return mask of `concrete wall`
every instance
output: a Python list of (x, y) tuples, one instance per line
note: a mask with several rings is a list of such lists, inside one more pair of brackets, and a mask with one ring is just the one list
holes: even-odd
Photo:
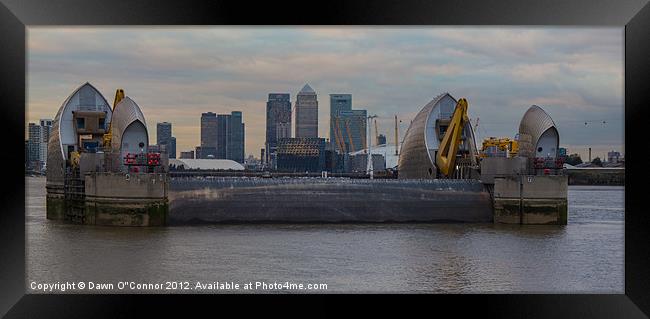
[(166, 174), (161, 174), (133, 173), (129, 174), (123, 173), (93, 173), (85, 175), (85, 193), (86, 197), (100, 197), (111, 198), (134, 199), (162, 199), (167, 197), (168, 183), (168, 178)]
[(546, 176), (525, 175), (509, 177), (496, 178), (494, 186), (494, 223), (530, 224), (558, 224), (565, 225), (567, 221), (567, 201), (568, 181), (566, 176)]
[(481, 169), (481, 181), (486, 184), (494, 184), (494, 178), (503, 177), (526, 173), (527, 169), (527, 158), (523, 157), (506, 158), (496, 157), (490, 157), (486, 158), (483, 158), (480, 163)]
[(85, 173), (89, 172), (98, 171), (102, 171), (104, 167), (104, 159), (105, 153), (91, 153), (83, 152), (80, 156), (79, 166), (80, 174), (84, 175)]
[(80, 195), (76, 198), (66, 198), (62, 188), (48, 187), (47, 200), (47, 219), (70, 221), (76, 223), (95, 225), (133, 226), (159, 226), (166, 225), (168, 213), (168, 202), (167, 195), (169, 178), (166, 174), (149, 174), (143, 173), (135, 174), (113, 173), (87, 173), (84, 178), (85, 193)]
[(168, 176), (164, 174), (156, 174), (138, 173), (134, 174), (114, 173), (90, 173), (85, 176), (85, 202), (83, 224), (125, 226), (159, 226), (167, 224), (168, 202), (167, 198), (168, 184)]

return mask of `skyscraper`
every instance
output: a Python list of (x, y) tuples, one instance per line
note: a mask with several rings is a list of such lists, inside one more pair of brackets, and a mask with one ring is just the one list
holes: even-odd
[(44, 166), (48, 165), (47, 164), (47, 147), (49, 139), (51, 133), (53, 120), (51, 119), (41, 119), (40, 121), (40, 125), (43, 131), (43, 135), (39, 151), (41, 161), (42, 161)]
[(200, 149), (200, 158), (197, 151), (197, 158), (206, 159), (211, 155), (213, 156), (209, 158), (216, 158), (217, 140), (217, 117), (215, 113), (211, 112), (202, 113), (201, 120), (201, 133), (200, 142), (201, 142)]
[[(367, 143), (366, 139), (366, 124), (367, 110), (352, 110), (352, 98), (351, 94), (330, 94), (330, 140), (334, 149), (340, 152), (352, 152), (360, 150), (366, 147)], [(345, 149), (341, 150), (340, 144), (344, 145)]]
[(217, 123), (216, 146), (216, 151), (215, 158), (220, 159), (228, 159), (229, 152), (228, 151), (229, 146), (230, 128), (231, 114), (217, 114)]
[(245, 133), (242, 112), (238, 111), (232, 111), (230, 118), (230, 126), (228, 152), (228, 156), (227, 158), (242, 164), (244, 163), (245, 151), (244, 143), (245, 137)]
[(244, 163), (244, 125), (242, 117), (242, 112), (238, 111), (234, 111), (229, 114), (221, 114), (217, 115), (217, 143), (216, 158), (221, 159), (229, 159), (240, 163)]
[(291, 109), (290, 94), (286, 93), (270, 93), (268, 97), (266, 112), (266, 140), (265, 144), (266, 148), (266, 162), (271, 166), (269, 167), (274, 168), (276, 163), (275, 159), (277, 147), (277, 142), (279, 138), (286, 138), (291, 137)]
[(168, 122), (164, 122), (160, 123), (157, 123), (157, 143), (158, 145), (163, 144), (167, 144), (168, 140), (172, 137), (172, 124)]
[(157, 141), (156, 146), (157, 144), (159, 152), (164, 150), (167, 153), (169, 158), (176, 158), (175, 139), (172, 135), (172, 123), (166, 122), (157, 123)]
[(168, 141), (167, 146), (168, 157), (174, 159), (176, 158), (176, 138), (172, 136), (173, 137), (170, 137)]
[(30, 166), (35, 169), (39, 169), (42, 164), (41, 159), (41, 145), (43, 138), (44, 134), (43, 130), (41, 126), (35, 123), (29, 123), (28, 128), (28, 142), (29, 156), (28, 161)]
[(308, 138), (311, 137), (318, 137), (318, 102), (316, 92), (307, 84), (306, 84), (298, 94), (295, 103), (295, 137), (299, 138), (304, 137)]
[(52, 123), (52, 119), (41, 119), (39, 124), (33, 123), (29, 123), (28, 128), (28, 135), (29, 135), (27, 144), (28, 148), (28, 165), (35, 169), (40, 170), (46, 167), (47, 161), (47, 145), (51, 131)]
[(346, 152), (353, 152), (361, 150), (367, 147), (367, 139), (366, 135), (367, 123), (367, 110), (341, 110), (338, 115), (339, 119), (339, 129), (341, 133)]

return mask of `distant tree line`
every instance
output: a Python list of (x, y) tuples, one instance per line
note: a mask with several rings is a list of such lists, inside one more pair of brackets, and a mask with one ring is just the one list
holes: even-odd
[(583, 163), (583, 162), (579, 154), (570, 154), (570, 155), (566, 157), (565, 162), (567, 164), (574, 166), (578, 165)]

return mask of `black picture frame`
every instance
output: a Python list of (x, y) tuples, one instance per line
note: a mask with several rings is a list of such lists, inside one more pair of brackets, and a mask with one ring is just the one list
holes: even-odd
[[(526, 295), (504, 294), (472, 295), (430, 295), (412, 299), (407, 296), (376, 296), (372, 298), (353, 298), (354, 307), (364, 313), (371, 310), (383, 312), (385, 308), (398, 311), (418, 309), (431, 313), (478, 314), (489, 317), (620, 318), (643, 318), (650, 314), (650, 250), (649, 246), (650, 214), (643, 209), (644, 199), (643, 149), (646, 144), (641, 134), (647, 125), (650, 96), (650, 5), (647, 0), (623, 1), (605, 0), (542, 1), (538, 0), (476, 1), (398, 1), (388, 0), (358, 1), (342, 0), (307, 3), (301, 2), (188, 1), (68, 0), (0, 0), (0, 119), (9, 120), (2, 124), (5, 145), (2, 202), (0, 214), (0, 314), (11, 318), (34, 317), (124, 317), (128, 314), (150, 314), (182, 310), (187, 315), (197, 305), (213, 308), (231, 307), (233, 296), (143, 295), (25, 295), (25, 178), (20, 169), (11, 169), (19, 160), (15, 155), (24, 142), (26, 95), (26, 27), (44, 25), (218, 25), (222, 24), (249, 25), (502, 25), (620, 26), (625, 28), (625, 134), (627, 172), (633, 172), (625, 175), (625, 294), (602, 295), (590, 294), (545, 294)], [(332, 295), (294, 296), (289, 303), (284, 296), (247, 296), (245, 312), (255, 311), (282, 314), (295, 305), (313, 305), (312, 311), (323, 315), (327, 310), (340, 313), (342, 298)]]

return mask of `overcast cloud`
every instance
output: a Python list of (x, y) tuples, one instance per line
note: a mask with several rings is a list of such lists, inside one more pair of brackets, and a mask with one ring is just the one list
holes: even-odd
[(64, 99), (76, 88), (87, 81), (96, 86), (109, 102), (113, 100), (115, 89), (124, 88), (127, 95), (137, 102), (146, 116), (151, 140), (156, 141), (156, 122), (172, 122), (178, 152), (192, 149), (200, 143), (200, 114), (204, 112), (229, 113), (235, 110), (242, 111), (246, 128), (246, 155), (252, 154), (258, 157), (265, 140), (265, 104), (269, 92), (289, 92), (292, 100), (306, 82), (319, 94), (319, 136), (329, 137), (329, 93), (349, 93), (353, 94), (353, 107), (378, 115), (379, 131), (387, 135), (389, 143), (394, 141), (393, 117), (396, 113), (401, 120), (400, 139), (404, 134), (410, 121), (423, 106), (440, 93), (449, 92), (456, 98), (465, 97), (469, 100), (469, 113), (473, 123), (479, 118), (478, 136), (515, 136), (522, 116), (530, 105), (537, 104), (547, 111), (557, 124), (562, 145), (586, 157), (586, 149), (592, 146), (594, 155), (602, 157), (611, 148), (623, 152), (623, 74), (623, 28), (523, 28), (408, 27), (404, 28), (308, 27), (279, 27), (83, 28), (29, 27), (28, 32), (28, 92), (27, 121), (34, 122), (42, 118), (53, 118)]

